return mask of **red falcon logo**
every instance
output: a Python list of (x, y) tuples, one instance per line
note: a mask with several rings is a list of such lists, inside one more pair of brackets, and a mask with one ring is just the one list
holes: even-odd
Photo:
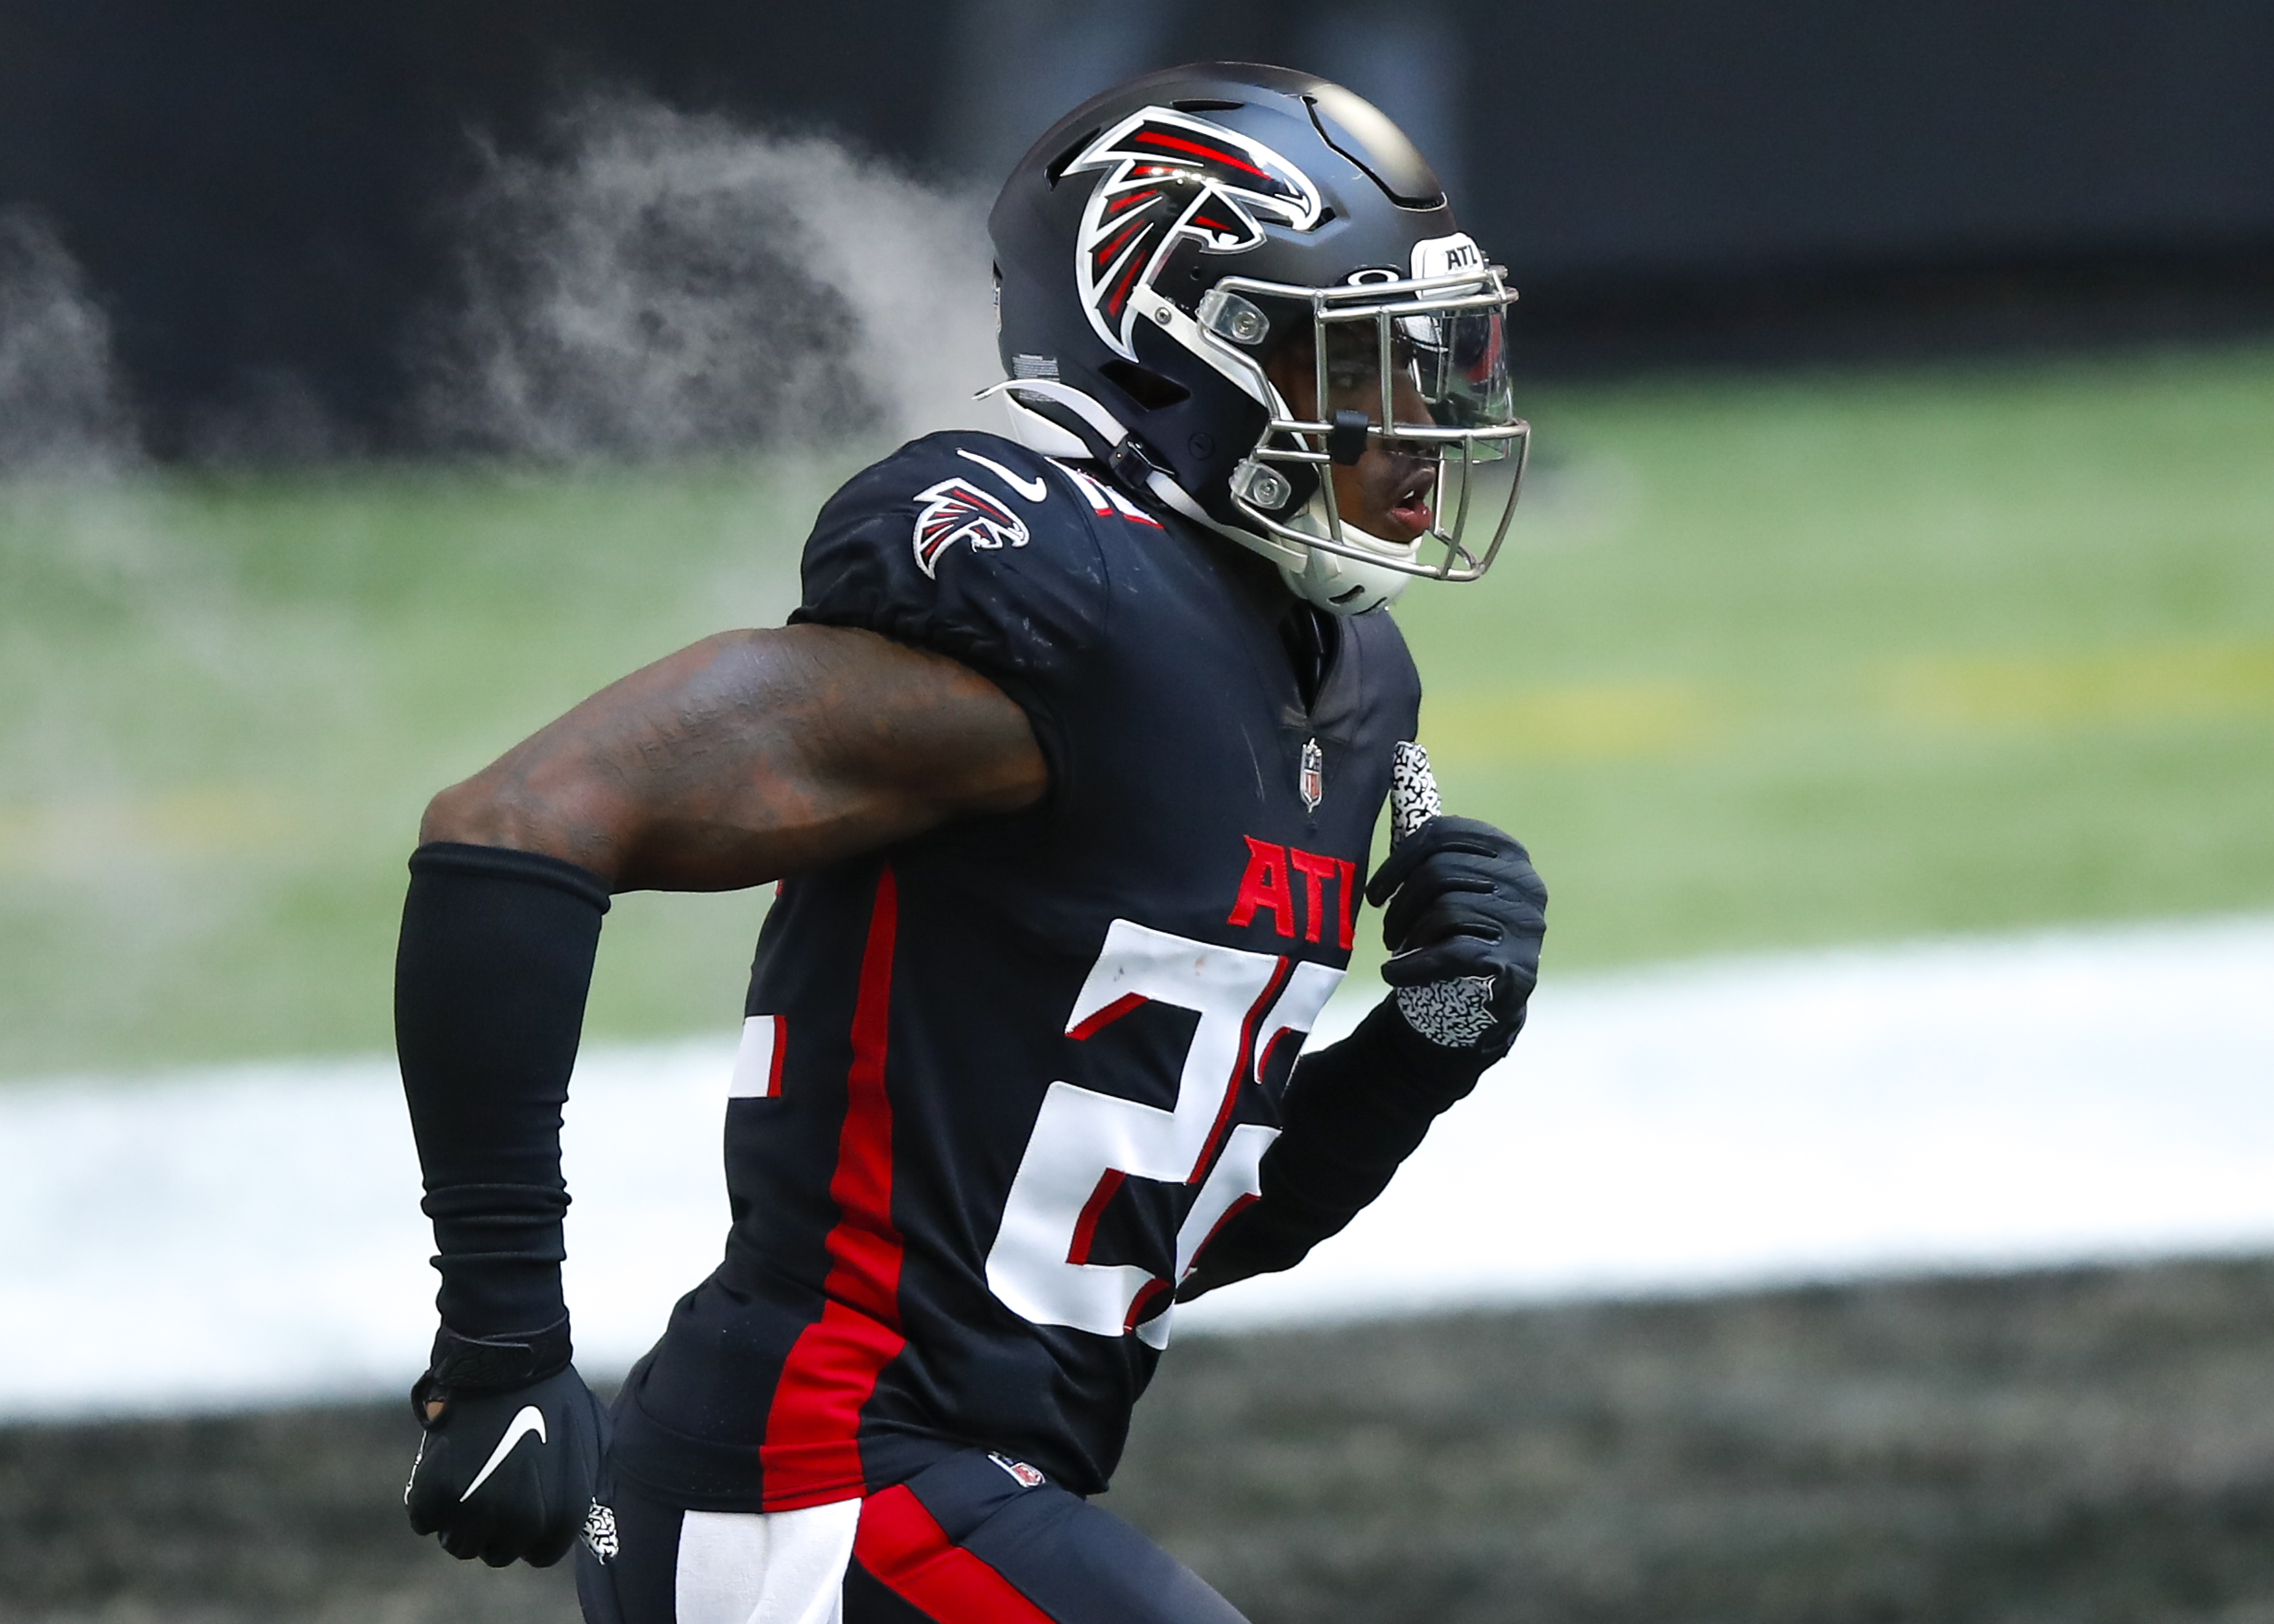
[(922, 491), (916, 499), (922, 504), (915, 520), (913, 537), (915, 560), (927, 576), (935, 576), (939, 556), (959, 540), (968, 540), (975, 550), (998, 550), (1006, 545), (1015, 547), (1026, 547), (1031, 536), (1024, 523), (1000, 501), (961, 478), (950, 478)]
[(1300, 170), (1261, 144), (1210, 122), (1161, 107), (1148, 107), (1100, 134), (1065, 172), (1105, 171), (1085, 208), (1077, 249), (1077, 272), (1089, 320), (1099, 335), (1120, 354), (1133, 360), (1134, 291), (1153, 281), (1179, 239), (1196, 239), (1206, 252), (1237, 252), (1261, 244), (1265, 220), (1306, 232), (1318, 225), (1323, 208), (1316, 186)]

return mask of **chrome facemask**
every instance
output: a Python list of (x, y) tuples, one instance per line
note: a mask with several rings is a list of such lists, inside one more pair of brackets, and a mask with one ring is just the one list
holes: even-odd
[[(1476, 581), (1490, 567), (1506, 538), (1528, 456), (1530, 425), (1514, 414), (1508, 373), (1504, 315), (1511, 298), (1502, 267), (1484, 265), (1472, 244), (1463, 237), (1418, 246), (1414, 277), (1366, 272), (1344, 287), (1314, 288), (1228, 276), (1203, 297), (1194, 321), (1225, 362), (1237, 357), (1273, 414), (1261, 439), (1231, 476), (1231, 501), (1284, 568), (1315, 575), (1310, 554), (1320, 550), (1374, 570), (1457, 582)], [(1371, 445), (1434, 465), (1427, 526), (1408, 542), (1373, 535), (1343, 515), (1334, 489), (1333, 467), (1357, 464)], [(1298, 417), (1254, 356), (1271, 331), (1269, 301), (1289, 301), (1308, 308), (1317, 417)]]

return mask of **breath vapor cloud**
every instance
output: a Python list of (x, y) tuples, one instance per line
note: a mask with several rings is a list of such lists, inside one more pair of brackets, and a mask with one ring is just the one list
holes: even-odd
[(113, 360), (109, 324), (77, 266), (44, 218), (26, 209), (0, 211), (0, 472), (72, 477), (109, 471), (135, 456), (135, 432)]
[(818, 443), (846, 435), (907, 435), (977, 421), (969, 394), (998, 376), (991, 332), (984, 199), (933, 191), (825, 139), (756, 133), (721, 118), (618, 97), (586, 102), (562, 118), (546, 156), (491, 154), (485, 177), (463, 208), (458, 301), (428, 329), (429, 381), (420, 405), (428, 435), (440, 444), (545, 460), (646, 459)]

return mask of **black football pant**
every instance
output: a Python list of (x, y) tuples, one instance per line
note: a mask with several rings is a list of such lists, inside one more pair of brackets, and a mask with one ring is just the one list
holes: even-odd
[(1245, 1624), (1240, 1614), (1192, 1573), (1121, 1520), (1013, 1462), (972, 1449), (938, 1462), (907, 1483), (845, 1505), (775, 1514), (687, 1512), (646, 1501), (606, 1481), (601, 1500), (614, 1511), (614, 1553), (603, 1560), (589, 1546), (578, 1547), (578, 1590), (587, 1624)]

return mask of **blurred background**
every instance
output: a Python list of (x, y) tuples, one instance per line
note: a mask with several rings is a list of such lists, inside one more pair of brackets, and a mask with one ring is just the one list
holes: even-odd
[[(2250, 0), (1741, 4), (993, 0), (797, 8), (669, 0), (315, 8), (16, 0), (0, 10), (0, 1620), (568, 1617), (562, 1575), (462, 1573), (396, 1526), (411, 1428), (398, 1402), (429, 1330), (415, 1175), (385, 1053), (401, 868), (425, 800), (609, 679), (720, 626), (779, 621), (809, 516), (835, 484), (901, 437), (979, 418), (968, 395), (994, 377), (983, 216), (1000, 174), (1064, 108), (1126, 75), (1203, 56), (1272, 59), (1339, 79), (1382, 105), (1438, 162), (1465, 224), (1510, 271), (1537, 471), (1504, 560), (1476, 588), (1413, 590), (1397, 609), (1429, 688), (1423, 731), (1451, 801), (1526, 838), (1556, 898), (1535, 1026), (1438, 1158), (1300, 1274), (1222, 1303), (1165, 1364), (1111, 1499), (1263, 1620), (2274, 1619), (2274, 9)], [(636, 898), (610, 915), (570, 1146), (580, 1341), (617, 1371), (717, 1248), (716, 1103), (763, 898)]]

